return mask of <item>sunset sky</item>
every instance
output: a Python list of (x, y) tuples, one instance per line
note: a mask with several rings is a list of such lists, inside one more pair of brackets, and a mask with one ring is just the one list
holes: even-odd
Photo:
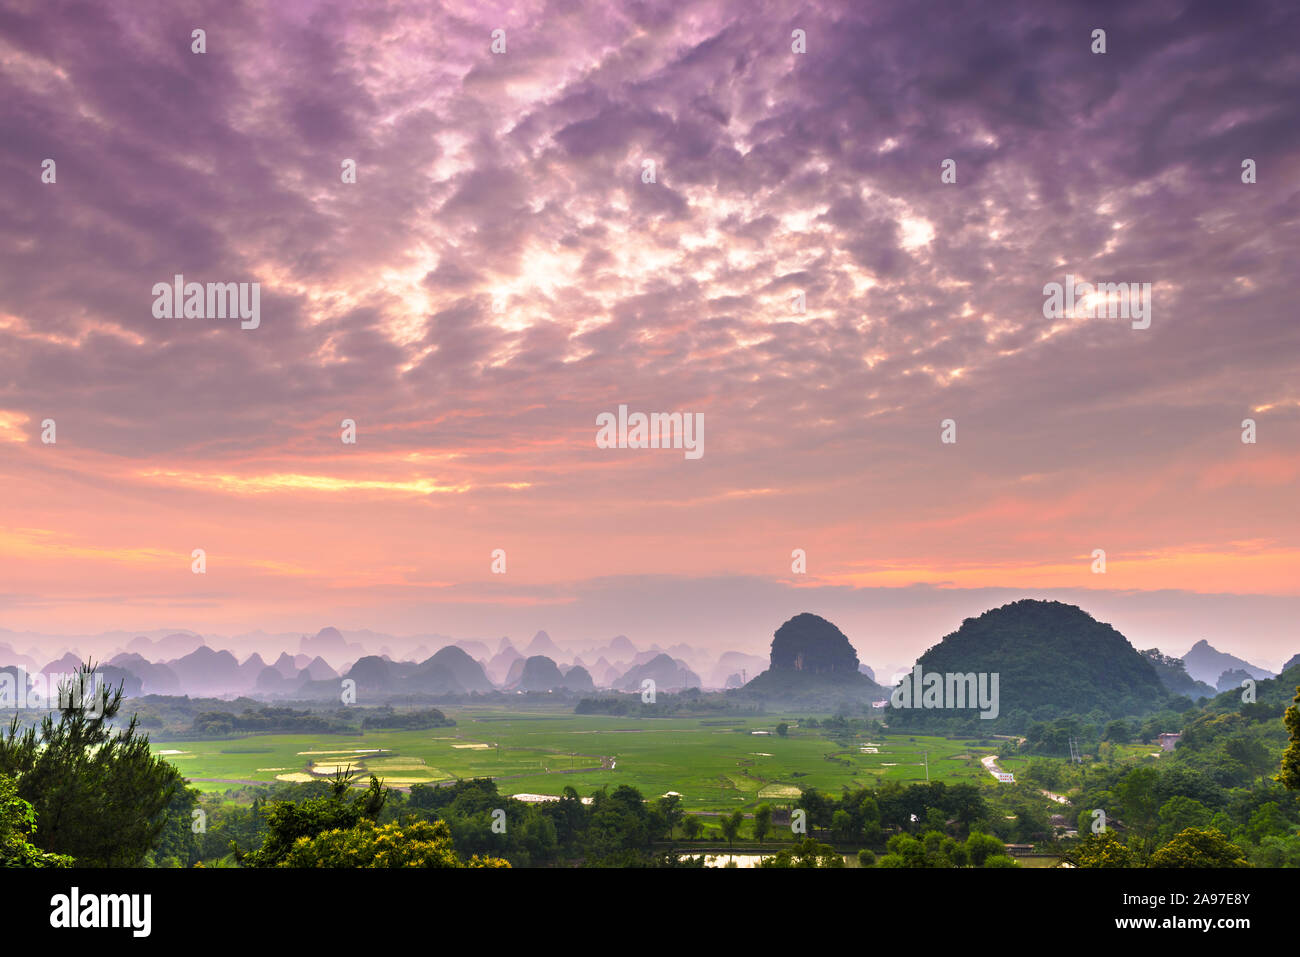
[[(1300, 245), (1300, 16), (1294, 3), (515, 3), (19, 3), (0, 12), (0, 628), (57, 635), (168, 628), (220, 633), (370, 628), (395, 633), (634, 640), (762, 650), (784, 618), (805, 609), (832, 618), (870, 660), (904, 661), (982, 610), (1025, 595), (1076, 602), (1144, 647), (1180, 653), (1200, 638), (1275, 667), (1300, 649), (1300, 334), (1295, 257)], [(1112, 318), (1045, 319), (1043, 286), (1067, 278), (1153, 284), (1150, 329)], [(704, 452), (596, 448), (596, 415), (629, 409), (705, 414)], [(194, 282), (260, 282), (261, 321), (154, 318), (152, 286), (179, 274)], [(342, 419), (357, 421), (356, 445), (340, 441)], [(194, 548), (207, 551), (206, 575), (190, 572)], [(491, 573), (492, 550), (506, 550), (507, 574)], [(957, 421), (957, 443), (939, 442), (945, 418)], [(1242, 443), (1242, 419), (1257, 421), (1258, 442)], [(1107, 53), (1091, 53), (1093, 29), (1106, 29)], [(807, 574), (790, 571), (795, 548), (807, 550)], [(206, 30), (206, 54), (190, 52), (194, 28)], [(1106, 550), (1107, 573), (1092, 574), (1093, 549)], [(1243, 159), (1256, 161), (1258, 183), (1242, 183)], [(42, 420), (56, 420), (57, 442), (41, 442)], [(806, 31), (807, 53), (791, 52), (793, 30)], [(344, 159), (357, 161), (356, 183), (341, 182)]]

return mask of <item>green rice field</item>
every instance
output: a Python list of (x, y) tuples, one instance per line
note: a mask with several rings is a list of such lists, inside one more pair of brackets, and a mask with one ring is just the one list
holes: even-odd
[[(886, 781), (924, 781), (928, 772), (931, 780), (966, 781), (997, 787), (978, 759), (996, 751), (996, 744), (897, 734), (862, 734), (831, 741), (822, 729), (801, 729), (794, 720), (769, 716), (746, 718), (640, 718), (575, 715), (571, 713), (459, 709), (446, 712), (458, 725), (424, 731), (379, 731), (356, 735), (256, 735), (230, 739), (155, 742), (154, 752), (168, 758), (200, 791), (222, 791), (250, 783), (322, 779), (348, 765), (398, 788), (476, 777), (493, 777), (504, 794), (558, 795), (569, 785), (585, 797), (598, 788), (629, 784), (651, 799), (671, 791), (681, 793), (684, 806), (692, 811), (751, 809), (759, 804), (788, 802), (808, 787), (837, 792), (843, 787), (875, 786)], [(786, 738), (773, 731), (780, 719), (791, 724)]]

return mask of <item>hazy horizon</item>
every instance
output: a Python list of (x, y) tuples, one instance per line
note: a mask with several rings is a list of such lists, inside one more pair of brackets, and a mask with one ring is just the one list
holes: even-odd
[[(621, 634), (642, 652), (654, 644), (665, 649), (682, 643), (715, 658), (727, 650), (766, 657), (775, 629), (799, 612), (808, 611), (825, 617), (844, 631), (863, 662), (874, 667), (905, 666), (961, 625), (962, 620), (1023, 597), (1079, 604), (1086, 613), (1117, 628), (1139, 651), (1157, 646), (1164, 654), (1180, 657), (1198, 641), (1207, 640), (1213, 647), (1274, 671), (1300, 651), (1300, 645), (1290, 644), (1290, 604), (1274, 602), (1265, 609), (1256, 598), (1248, 601), (1259, 615), (1246, 635), (1233, 630), (1215, 631), (1197, 625), (1199, 599), (1224, 600), (1224, 596), (1138, 595), (1121, 596), (1008, 593), (999, 597), (994, 590), (969, 595), (947, 590), (935, 592), (928, 608), (920, 590), (914, 590), (894, 608), (853, 611), (858, 594), (841, 588), (838, 602), (820, 592), (824, 601), (843, 609), (839, 615), (812, 607), (795, 607), (799, 598), (777, 598), (765, 603), (752, 590), (739, 605), (751, 621), (762, 617), (764, 608), (786, 603), (795, 610), (776, 613), (766, 634), (729, 641), (714, 637), (710, 623), (690, 614), (684, 621), (663, 620), (652, 629), (599, 629), (563, 622), (516, 627), (494, 633), (438, 628), (406, 632), (322, 622), (309, 628), (285, 629), (201, 630), (182, 625), (61, 634), (0, 628), (0, 642), (24, 653), (29, 649), (16, 646), (27, 635), (66, 642), (61, 648), (98, 650), (122, 647), (141, 634), (154, 640), (172, 633), (198, 634), (210, 647), (227, 647), (242, 659), (256, 651), (269, 661), (284, 651), (296, 655), (301, 638), (314, 636), (325, 627), (336, 627), (347, 640), (362, 643), (371, 654), (387, 643), (396, 658), (423, 644), (430, 650), (460, 642), (481, 642), (494, 651), (503, 637), (521, 652), (539, 630), (567, 652), (602, 647)], [(847, 621), (890, 622), (890, 638), (845, 625)], [(606, 607), (600, 613), (612, 621), (617, 609)], [(1114, 609), (1113, 615), (1099, 613), (1099, 606)]]

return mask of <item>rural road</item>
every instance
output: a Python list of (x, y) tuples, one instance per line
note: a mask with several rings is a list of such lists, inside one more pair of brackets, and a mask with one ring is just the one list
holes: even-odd
[[(996, 777), (999, 773), (1003, 773), (996, 763), (996, 755), (988, 755), (981, 759), (981, 763), (990, 773)], [(1039, 789), (1040, 793), (1057, 803), (1065, 805), (1070, 804), (1069, 799), (1064, 796), (1045, 789)]]

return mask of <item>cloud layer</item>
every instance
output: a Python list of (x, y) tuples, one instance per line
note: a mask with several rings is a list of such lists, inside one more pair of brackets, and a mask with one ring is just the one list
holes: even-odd
[[(615, 576), (746, 577), (840, 588), (1100, 589), (1296, 597), (1300, 421), (1293, 253), (1300, 245), (1299, 14), (1289, 3), (944, 4), (942, 14), (918, 15), (915, 3), (655, 3), (82, 5), (30, 2), (0, 12), (0, 472), (0, 559), (6, 616), (22, 627), (259, 626), (267, 616), (365, 625), (394, 605), (410, 610), (385, 627), (436, 628), (439, 605), (477, 604), (489, 633), (503, 606), (580, 601), (593, 580)], [(596, 448), (594, 417), (619, 406), (705, 413), (706, 455)], [(1066, 277), (1153, 283), (1151, 329), (1112, 319), (1044, 319), (1042, 286)], [(260, 282), (262, 324), (153, 318), (151, 287), (180, 273), (192, 281)], [(190, 574), (191, 549), (208, 551), (208, 576)], [(508, 552), (507, 576), (490, 574), (491, 549)], [(790, 574), (793, 548), (809, 554), (807, 577)], [(1258, 420), (1258, 444), (1240, 442), (1245, 417)], [(342, 419), (357, 421), (357, 445), (340, 443)], [(1107, 550), (1107, 576), (1090, 574), (1095, 548)], [(957, 444), (938, 441), (945, 418), (957, 421)], [(1107, 30), (1107, 53), (1089, 52), (1095, 27)], [(1242, 159), (1256, 160), (1258, 183), (1241, 183)], [(57, 444), (39, 441), (44, 419), (57, 421)], [(190, 52), (193, 29), (206, 30), (206, 54)], [(57, 182), (41, 183), (43, 159), (57, 161)], [(956, 160), (957, 183), (940, 182), (943, 160)], [(357, 183), (341, 182), (343, 160), (356, 160)], [(793, 30), (806, 31), (807, 53), (791, 52)]]

